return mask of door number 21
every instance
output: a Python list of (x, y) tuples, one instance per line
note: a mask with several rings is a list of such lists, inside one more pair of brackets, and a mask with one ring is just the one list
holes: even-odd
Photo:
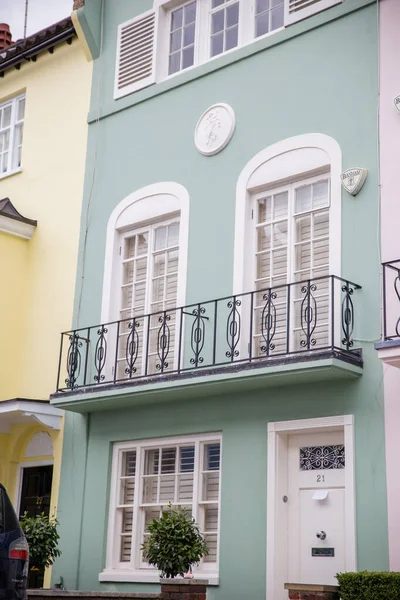
[(325, 482), (325, 476), (323, 475), (317, 475), (317, 479), (316, 479), (318, 483), (323, 482)]

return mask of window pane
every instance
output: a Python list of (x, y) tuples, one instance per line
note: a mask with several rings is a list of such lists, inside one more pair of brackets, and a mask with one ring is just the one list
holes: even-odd
[(269, 0), (257, 0), (256, 5), (256, 14), (258, 14), (268, 9), (269, 7)]
[(9, 141), (10, 137), (9, 130), (6, 131), (0, 134), (0, 151), (3, 152), (8, 151), (9, 147)]
[(165, 253), (163, 253), (154, 256), (153, 267), (153, 277), (157, 277), (162, 276), (165, 274)]
[(167, 245), (168, 247), (172, 247), (178, 245), (179, 239), (179, 221), (168, 226), (168, 240)]
[(195, 21), (196, 15), (196, 2), (192, 2), (194, 3), (189, 4), (184, 7), (184, 24), (186, 25)]
[(184, 474), (178, 475), (178, 487), (177, 502), (181, 502), (185, 500), (187, 501), (191, 501), (193, 497), (193, 473), (186, 473)]
[(225, 49), (226, 51), (236, 47), (238, 43), (238, 28), (237, 26), (227, 30), (226, 33)]
[(211, 44), (211, 56), (215, 56), (221, 54), (224, 50), (223, 44), (224, 44), (224, 33), (220, 33), (212, 37)]
[(225, 0), (212, 0), (212, 8), (215, 8), (224, 4)]
[(204, 470), (219, 470), (220, 466), (220, 444), (206, 444), (205, 447), (205, 461)]
[(238, 25), (239, 19), (239, 3), (236, 3), (226, 9), (226, 28), (232, 27), (233, 26)]
[(180, 29), (171, 34), (170, 45), (170, 52), (172, 53), (180, 49), (181, 47), (182, 30)]
[(167, 244), (167, 226), (163, 226), (158, 228), (155, 231), (155, 239), (154, 248), (155, 250), (159, 250), (165, 248)]
[(186, 69), (194, 64), (194, 46), (190, 46), (192, 47), (185, 48), (182, 53), (182, 69)]
[(142, 255), (147, 253), (148, 249), (148, 232), (140, 234), (137, 236), (138, 240), (138, 246), (137, 251), (138, 255)]
[(194, 445), (190, 447), (185, 447), (180, 449), (180, 472), (194, 472), (194, 464), (195, 450)]
[(162, 449), (161, 472), (162, 474), (171, 473), (175, 473), (176, 453), (176, 448), (164, 448)]
[(121, 479), (121, 485), (120, 504), (124, 505), (133, 504), (134, 500), (135, 486), (135, 479), (129, 479)]
[(326, 212), (318, 213), (314, 214), (314, 238), (316, 238), (329, 235), (329, 214), (330, 213)]
[(171, 55), (169, 59), (169, 74), (173, 74), (179, 71), (180, 69), (180, 58), (181, 54), (182, 53), (178, 52), (176, 53)]
[(271, 220), (272, 212), (272, 199), (269, 195), (269, 197), (262, 199), (258, 201), (258, 223), (266, 222)]
[(311, 195), (312, 189), (311, 185), (305, 185), (296, 189), (295, 212), (302, 212), (310, 210), (312, 206)]
[(274, 219), (286, 218), (288, 213), (288, 192), (284, 192), (279, 194), (274, 195)]
[(181, 8), (172, 12), (171, 25), (171, 31), (173, 31), (182, 27), (183, 19), (183, 9)]
[(4, 128), (9, 126), (11, 122), (11, 114), (12, 110), (11, 106), (7, 106), (3, 109), (2, 114), (2, 118), (1, 127)]
[(145, 462), (144, 475), (158, 474), (159, 456), (159, 449), (153, 449), (151, 450), (145, 450)]
[(255, 32), (256, 37), (258, 37), (265, 34), (269, 32), (269, 12), (267, 12), (260, 15), (256, 16), (256, 34)]
[(17, 118), (18, 121), (23, 120), (24, 116), (25, 108), (25, 98), (22, 98), (22, 99), (18, 101)]
[(124, 476), (135, 476), (136, 472), (136, 451), (130, 451), (123, 454), (122, 466), (122, 470), (121, 475)]
[(329, 188), (328, 181), (326, 180), (313, 184), (312, 188), (313, 200), (312, 205), (313, 203), (313, 208), (318, 208), (329, 205)]
[(217, 12), (212, 15), (212, 34), (214, 34), (223, 31), (224, 27), (224, 16), (225, 12), (226, 11), (222, 10)]
[(287, 237), (288, 233), (288, 226), (287, 221), (282, 221), (284, 222), (276, 223), (273, 227), (273, 245), (275, 248), (281, 246), (286, 246), (288, 241)]
[(130, 535), (128, 536), (122, 536), (121, 539), (120, 561), (121, 562), (128, 562), (130, 561), (131, 553), (131, 537)]
[(195, 34), (195, 24), (191, 24), (184, 28), (184, 32), (183, 45), (184, 47), (187, 46), (194, 44)]
[(219, 471), (209, 473), (203, 473), (202, 489), (203, 487), (202, 501), (218, 501), (219, 495)]
[(284, 6), (282, 3), (280, 6), (271, 10), (271, 30), (274, 30), (283, 27), (284, 21)]

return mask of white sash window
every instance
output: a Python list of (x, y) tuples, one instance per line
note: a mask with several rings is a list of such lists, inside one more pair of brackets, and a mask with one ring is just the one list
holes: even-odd
[(195, 570), (197, 574), (213, 579), (218, 573), (221, 463), (221, 436), (217, 434), (186, 436), (175, 439), (146, 440), (138, 442), (126, 442), (114, 444), (112, 474), (107, 561), (104, 577), (106, 582), (112, 570), (125, 574), (124, 581), (157, 581), (157, 571), (145, 562), (140, 548), (148, 533), (147, 528), (154, 518), (159, 518), (168, 507), (168, 503), (185, 507), (195, 520), (207, 542), (209, 553)]

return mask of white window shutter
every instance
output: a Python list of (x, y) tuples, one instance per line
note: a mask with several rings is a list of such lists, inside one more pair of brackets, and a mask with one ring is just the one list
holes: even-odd
[(344, 0), (285, 0), (285, 26), (289, 25), (308, 17), (333, 6), (342, 2)]
[(155, 56), (157, 29), (157, 13), (153, 10), (142, 14), (133, 19), (121, 24), (118, 29), (117, 46), (117, 53), (115, 75), (115, 83), (114, 98), (116, 99), (148, 86), (155, 82)]

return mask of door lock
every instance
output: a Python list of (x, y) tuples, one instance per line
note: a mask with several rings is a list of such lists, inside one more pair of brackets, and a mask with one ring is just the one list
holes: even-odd
[(326, 533), (322, 530), (316, 533), (316, 537), (321, 540), (325, 540), (326, 536)]

